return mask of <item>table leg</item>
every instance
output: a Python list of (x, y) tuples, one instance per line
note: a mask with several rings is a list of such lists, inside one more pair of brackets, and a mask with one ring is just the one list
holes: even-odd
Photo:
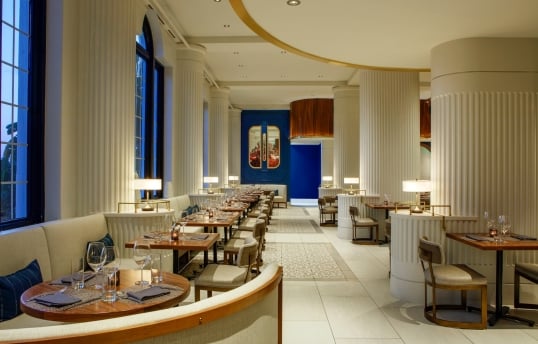
[(179, 255), (177, 250), (173, 250), (173, 272), (177, 274), (179, 274)]
[(203, 253), (204, 257), (203, 259), (204, 263), (204, 267), (208, 265), (208, 251), (206, 250), (205, 249)]
[[(217, 260), (217, 245), (215, 242), (213, 245), (213, 259), (214, 263), (215, 263), (219, 262)], [(206, 251), (205, 251), (206, 253), (208, 252)]]
[(489, 317), (488, 322), (490, 326), (495, 325), (497, 321), (501, 318), (517, 322), (521, 322), (526, 323), (531, 327), (533, 327), (535, 323), (534, 321), (516, 316), (508, 314), (509, 310), (509, 307), (503, 305), (502, 299), (503, 279), (503, 250), (496, 250), (496, 287), (495, 306), (495, 310), (493, 314)]

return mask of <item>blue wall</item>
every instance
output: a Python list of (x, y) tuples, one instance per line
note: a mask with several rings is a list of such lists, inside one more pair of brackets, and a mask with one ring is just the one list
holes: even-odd
[(290, 179), (292, 187), (288, 187), (290, 198), (299, 199), (318, 199), (318, 188), (320, 184), (321, 176), (321, 145), (291, 145), (291, 177)]
[[(289, 191), (290, 161), (289, 121), (289, 110), (243, 110), (241, 116), (241, 183), (246, 184), (283, 184), (287, 185)], [(250, 127), (260, 125), (265, 127), (269, 125), (277, 126), (280, 130), (280, 166), (275, 169), (268, 169), (264, 162), (261, 169), (250, 168), (249, 161), (248, 133)]]

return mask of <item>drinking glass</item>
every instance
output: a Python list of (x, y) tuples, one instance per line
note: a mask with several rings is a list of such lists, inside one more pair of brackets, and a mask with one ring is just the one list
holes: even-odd
[(76, 257), (78, 258), (73, 258), (71, 261), (71, 285), (73, 289), (83, 289), (84, 287), (84, 273), (85, 263), (84, 265), (85, 258), (83, 257)]
[(172, 235), (176, 225), (177, 221), (175, 217), (176, 216), (172, 216), (172, 220), (170, 225), (169, 228), (169, 242), (173, 242)]
[(104, 285), (103, 301), (110, 302), (116, 301), (117, 297), (116, 291), (117, 271), (119, 270), (120, 264), (119, 249), (115, 246), (106, 246), (105, 249), (107, 258), (103, 270), (107, 277), (105, 287)]
[(136, 281), (135, 284), (142, 286), (147, 285), (150, 283), (144, 280), (143, 275), (143, 270), (144, 266), (148, 264), (150, 259), (150, 255), (151, 251), (150, 246), (147, 242), (143, 241), (135, 241), (134, 245), (133, 254), (133, 259), (140, 268), (140, 273), (141, 277), (140, 281)]
[[(106, 256), (105, 243), (98, 241), (96, 242), (90, 242), (87, 249), (86, 258), (87, 263), (94, 272), (98, 275), (102, 270), (102, 268), (106, 260)], [(95, 285), (96, 290), (102, 287), (98, 281)], [(100, 276), (96, 276), (97, 279)]]
[(184, 239), (185, 231), (185, 227), (187, 223), (187, 222), (186, 218), (182, 218), (179, 223), (180, 225), (181, 235), (179, 236), (183, 239), (182, 240)]
[(502, 237), (505, 238), (509, 233), (511, 229), (511, 225), (508, 219), (505, 215), (500, 215), (499, 218), (500, 228)]
[(152, 253), (150, 254), (151, 266), (151, 284), (158, 284), (163, 281), (161, 280), (163, 279), (162, 274), (162, 258), (160, 253)]

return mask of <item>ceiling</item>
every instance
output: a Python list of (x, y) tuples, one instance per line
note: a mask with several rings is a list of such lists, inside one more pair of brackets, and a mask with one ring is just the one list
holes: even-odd
[(421, 98), (429, 98), (429, 58), (431, 49), (437, 45), (455, 39), (471, 37), (538, 37), (538, 0), (305, 0), (298, 6), (288, 6), (285, 0), (146, 0), (156, 11), (166, 29), (173, 33), (178, 44), (201, 45), (206, 48), (206, 76), (215, 86), (230, 88), (230, 101), (233, 107), (243, 109), (260, 109), (287, 108), (292, 101), (309, 98), (333, 98), (333, 86), (359, 85), (359, 69), (402, 70), (419, 71), (421, 82)]

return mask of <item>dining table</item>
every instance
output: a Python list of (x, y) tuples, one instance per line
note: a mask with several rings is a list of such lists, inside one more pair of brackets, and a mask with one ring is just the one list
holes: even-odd
[[(140, 270), (119, 270), (118, 297), (115, 302), (106, 302), (102, 300), (102, 290), (95, 287), (94, 279), (87, 280), (83, 289), (74, 289), (68, 284), (58, 283), (61, 279), (54, 281), (44, 281), (28, 289), (20, 297), (20, 307), (23, 312), (33, 317), (51, 321), (68, 322), (85, 322), (112, 318), (173, 307), (177, 305), (188, 297), (191, 290), (189, 280), (182, 276), (169, 272), (162, 272), (162, 283), (142, 287), (134, 283), (140, 280)], [(52, 306), (43, 304), (38, 301), (40, 297), (53, 295), (61, 294), (81, 300), (73, 304), (62, 306)], [(142, 288), (154, 288), (158, 286), (167, 293), (140, 301), (128, 297), (129, 293), (141, 291)], [(150, 270), (143, 270), (144, 280), (151, 280)]]
[(210, 217), (207, 213), (199, 213), (188, 215), (179, 220), (178, 222), (186, 221), (185, 224), (187, 226), (204, 227), (204, 233), (217, 233), (218, 226), (224, 228), (224, 242), (226, 243), (232, 234), (232, 227), (235, 222), (240, 218), (241, 213), (237, 212), (219, 212)]
[(509, 314), (509, 306), (503, 306), (502, 294), (503, 284), (503, 267), (504, 251), (511, 250), (538, 250), (538, 241), (534, 237), (513, 233), (509, 235), (495, 239), (491, 237), (486, 233), (446, 233), (446, 237), (478, 249), (486, 251), (495, 251), (496, 255), (496, 265), (495, 288), (496, 292), (495, 301), (495, 309), (489, 317), (488, 322), (490, 326), (495, 325), (499, 319), (504, 319), (526, 323), (530, 326), (534, 326), (535, 321)]
[(144, 240), (149, 241), (151, 248), (159, 249), (172, 250), (173, 252), (173, 271), (178, 274), (180, 273), (179, 258), (179, 251), (203, 251), (203, 262), (204, 266), (207, 266), (209, 262), (208, 252), (212, 247), (213, 253), (213, 262), (217, 264), (217, 246), (216, 244), (220, 237), (220, 233), (180, 233), (177, 240), (172, 240), (168, 239), (170, 234), (157, 232), (153, 233), (147, 233), (142, 237), (124, 243), (126, 248), (133, 248), (136, 241)]

